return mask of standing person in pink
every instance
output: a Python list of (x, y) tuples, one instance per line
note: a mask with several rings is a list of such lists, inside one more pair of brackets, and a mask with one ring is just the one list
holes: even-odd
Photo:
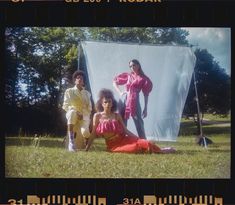
[[(131, 118), (132, 116), (139, 137), (145, 139), (146, 139), (144, 124), (143, 118), (147, 117), (148, 98), (149, 94), (151, 91), (153, 86), (151, 81), (144, 73), (138, 60), (134, 59), (129, 62), (129, 66), (131, 70), (131, 72), (125, 72), (118, 75), (114, 78), (113, 83), (114, 88), (115, 88), (120, 95), (121, 96), (125, 95), (124, 106), (121, 107), (120, 114), (122, 115), (125, 125), (127, 125), (127, 121), (131, 115)], [(144, 96), (144, 108), (142, 113), (139, 99), (139, 95), (140, 91), (142, 91)], [(122, 92), (119, 86), (121, 85), (125, 86), (125, 90), (126, 91)]]

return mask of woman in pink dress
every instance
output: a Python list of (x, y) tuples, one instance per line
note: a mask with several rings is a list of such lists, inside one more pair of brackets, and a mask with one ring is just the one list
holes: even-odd
[(152, 142), (145, 139), (141, 139), (128, 130), (124, 124), (122, 118), (120, 114), (116, 113), (117, 104), (114, 98), (112, 91), (108, 89), (102, 89), (99, 94), (99, 99), (96, 104), (96, 108), (98, 112), (94, 115), (93, 119), (93, 123), (91, 136), (88, 143), (86, 147), (86, 151), (88, 151), (91, 144), (93, 140), (97, 137), (102, 137), (105, 139), (107, 150), (111, 152), (134, 153), (170, 153), (176, 150), (172, 148), (161, 148), (156, 145)]
[[(127, 121), (131, 115), (131, 118), (132, 116), (138, 134), (140, 138), (146, 139), (144, 127), (144, 123), (142, 117), (145, 118), (147, 115), (148, 96), (152, 89), (152, 83), (150, 79), (145, 75), (138, 60), (134, 59), (129, 62), (129, 66), (131, 70), (130, 74), (129, 72), (122, 73), (116, 76), (113, 81), (113, 85), (114, 87), (120, 95), (121, 97), (125, 95), (124, 104), (120, 101), (119, 104), (119, 111), (123, 119), (125, 125), (127, 126)], [(139, 94), (141, 90), (142, 90), (144, 97), (144, 108), (142, 114), (141, 112), (141, 108), (139, 98)], [(120, 89), (119, 85), (123, 85), (125, 86), (125, 90), (123, 93)]]

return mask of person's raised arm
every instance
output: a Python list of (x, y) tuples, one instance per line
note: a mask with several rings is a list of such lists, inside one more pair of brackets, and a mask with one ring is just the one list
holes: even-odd
[(100, 115), (99, 113), (95, 113), (93, 117), (92, 130), (92, 131), (88, 140), (87, 146), (86, 146), (85, 150), (88, 151), (93, 141), (96, 137), (96, 129), (99, 122)]
[(128, 81), (129, 77), (129, 73), (125, 72), (126, 73), (122, 73), (116, 76), (113, 80), (113, 86), (120, 96), (121, 96), (126, 93), (126, 91), (122, 91), (119, 86), (121, 85), (125, 85)]
[(122, 92), (119, 86), (120, 85), (116, 85), (118, 84), (114, 81), (113, 82), (113, 86), (120, 96), (121, 96), (126, 92)]

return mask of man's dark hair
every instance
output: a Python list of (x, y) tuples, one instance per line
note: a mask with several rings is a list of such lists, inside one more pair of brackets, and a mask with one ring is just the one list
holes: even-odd
[(86, 77), (84, 72), (80, 70), (78, 70), (74, 72), (72, 76), (73, 81), (74, 83), (77, 77), (78, 76), (82, 76), (83, 77), (84, 85), (85, 83), (85, 79), (86, 81), (85, 77)]

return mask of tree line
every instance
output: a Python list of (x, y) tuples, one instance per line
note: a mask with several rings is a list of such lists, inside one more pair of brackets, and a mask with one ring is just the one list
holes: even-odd
[[(190, 46), (187, 40), (188, 31), (180, 28), (134, 27), (71, 27), (8, 27), (5, 32), (5, 77), (5, 100), (4, 109), (7, 114), (5, 130), (7, 135), (15, 135), (19, 133), (32, 134), (44, 134), (46, 133), (61, 136), (65, 135), (66, 129), (66, 122), (63, 109), (62, 111), (63, 94), (66, 88), (72, 86), (71, 75), (78, 67), (85, 68), (85, 60), (81, 49), (78, 45), (78, 41), (89, 40), (98, 40), (116, 42), (141, 43), (179, 45), (183, 45)], [(210, 113), (223, 115), (227, 115), (230, 110), (230, 92), (231, 78), (208, 51), (205, 49), (196, 48), (195, 53), (197, 59), (195, 69), (200, 106), (202, 113)], [(189, 116), (197, 113), (196, 106), (194, 85), (192, 81), (191, 83), (183, 115)], [(81, 61), (78, 62), (78, 52), (81, 52)]]

